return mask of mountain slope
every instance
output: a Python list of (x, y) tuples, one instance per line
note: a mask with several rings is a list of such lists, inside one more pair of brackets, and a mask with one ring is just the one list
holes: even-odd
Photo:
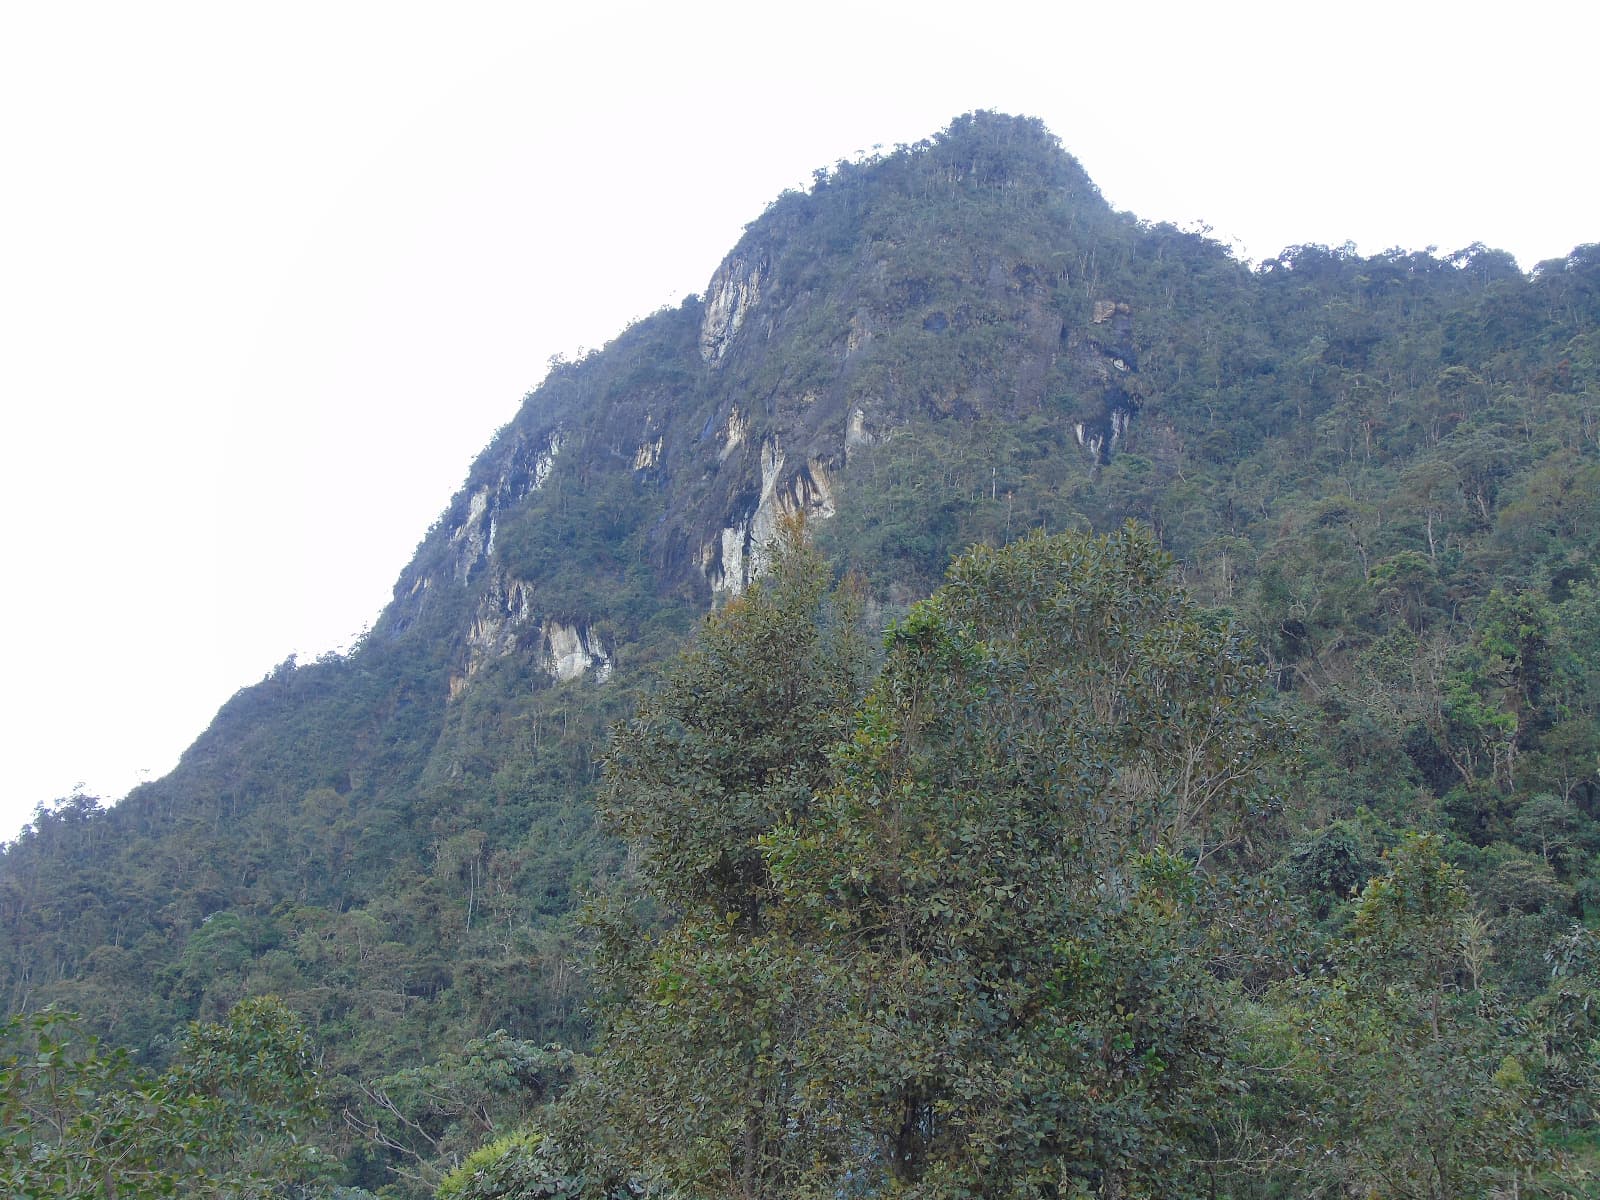
[[(589, 815), (598, 741), (705, 612), (746, 588), (781, 513), (804, 512), (834, 562), (864, 574), (880, 618), (929, 591), (955, 549), (1044, 527), (1108, 527), (1132, 515), (1153, 524), (1202, 601), (1234, 608), (1319, 731), (1296, 821), (1307, 832), (1365, 811), (1395, 825), (1445, 819), (1475, 854), (1513, 841), (1522, 796), (1561, 795), (1587, 819), (1597, 816), (1592, 716), (1600, 696), (1584, 607), (1600, 529), (1600, 257), (1589, 247), (1523, 276), (1507, 256), (1476, 246), (1451, 257), (1300, 246), (1252, 270), (1203, 237), (1112, 211), (1077, 164), (1036, 121), (974, 113), (927, 142), (819, 174), (811, 192), (784, 194), (748, 229), (698, 297), (646, 318), (582, 361), (559, 364), (485, 450), (406, 568), (374, 630), (348, 657), (286, 665), (231, 699), (171, 774), (106, 812), (81, 798), (42, 814), (0, 860), (0, 944), (13, 1010), (63, 1002), (156, 1057), (184, 1018), (220, 1016), (241, 994), (273, 990), (301, 1012), (351, 1081), (422, 1060), (500, 1026), (531, 1040), (584, 1037), (570, 913), (580, 892), (616, 859)], [(1463, 683), (1493, 589), (1552, 605), (1545, 640), (1568, 655), (1563, 673), (1518, 691), (1492, 663)], [(1521, 721), (1507, 750), (1440, 700), (1457, 684)], [(1549, 874), (1561, 896), (1519, 915), (1578, 905), (1589, 862), (1574, 858)], [(1460, 766), (1498, 753), (1513, 757), (1506, 769)]]

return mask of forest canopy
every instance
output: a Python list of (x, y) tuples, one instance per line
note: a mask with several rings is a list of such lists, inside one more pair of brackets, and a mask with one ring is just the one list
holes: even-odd
[[(1570, 1189), (1578, 1174), (1557, 1144), (1588, 1114), (1595, 1062), (1586, 1008), (1596, 986), (1594, 933), (1574, 926), (1551, 988), (1522, 1007), (1487, 972), (1494, 932), (1434, 836), (1408, 835), (1341, 885), (1341, 921), (1320, 921), (1283, 867), (1285, 791), (1296, 771), (1296, 732), (1249, 636), (1188, 598), (1150, 532), (1133, 524), (1106, 536), (1035, 534), (1000, 550), (977, 548), (954, 563), (943, 586), (891, 627), (870, 685), (861, 676), (851, 580), (836, 585), (797, 524), (787, 530), (768, 577), (711, 620), (637, 720), (617, 729), (608, 755), (607, 820), (635, 848), (637, 869), (594, 906), (599, 1034), (575, 1085), (529, 1134), (455, 1174), (444, 1194), (462, 1197), (617, 1193), (712, 1196), (1239, 1196), (1386, 1194), (1436, 1198)], [(794, 722), (775, 719), (772, 688), (789, 688)]]

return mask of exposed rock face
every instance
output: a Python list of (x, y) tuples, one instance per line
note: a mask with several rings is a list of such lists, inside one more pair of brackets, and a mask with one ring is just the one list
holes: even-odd
[(575, 680), (591, 672), (596, 683), (604, 683), (613, 670), (611, 657), (588, 627), (551, 622), (546, 622), (543, 633), (546, 650), (543, 659), (545, 670), (558, 682)]
[(453, 550), (452, 575), (456, 582), (465, 583), (481, 565), (486, 564), (493, 549), (497, 521), (500, 514), (540, 489), (547, 478), (562, 447), (563, 437), (559, 431), (552, 431), (535, 444), (517, 446), (494, 483), (481, 485), (469, 495), (466, 515), (449, 531), (449, 541)]
[(655, 466), (660, 460), (663, 447), (663, 438), (657, 437), (654, 441), (641, 444), (635, 454), (632, 465), (634, 471), (644, 470)]
[(546, 480), (553, 466), (556, 455), (560, 452), (563, 442), (562, 434), (558, 431), (553, 431), (548, 437), (544, 449), (535, 456), (534, 466), (530, 491), (538, 490)]
[(872, 445), (877, 440), (867, 427), (865, 410), (859, 406), (850, 411), (847, 422), (844, 443), (846, 462), (850, 459), (852, 452), (859, 448)]
[[(493, 473), (477, 472), (475, 480), (457, 497), (429, 538), (440, 550), (416, 557), (396, 584), (395, 601), (385, 615), (381, 628), (388, 637), (403, 636), (450, 582), (468, 588), (483, 577), (483, 570), (490, 563), (500, 522), (544, 486), (567, 439), (561, 430), (547, 427), (535, 436), (517, 432), (497, 449)], [(476, 611), (479, 617), (497, 610), (503, 598), (497, 591), (502, 581), (489, 581)]]
[(869, 344), (873, 336), (872, 320), (870, 312), (863, 306), (857, 310), (851, 318), (847, 335), (845, 352), (846, 358), (852, 357)]
[(467, 636), (467, 658), (463, 682), (471, 678), (488, 662), (509, 653), (516, 648), (519, 632), (529, 624), (533, 617), (534, 586), (528, 582), (502, 573), (494, 576), (481, 598)]
[[(599, 355), (559, 367), (477, 465), (412, 573), (402, 579), (388, 634), (425, 615), (451, 629), (452, 674), (466, 687), (497, 659), (515, 659), (536, 679), (602, 678), (634, 634), (634, 595), (713, 606), (741, 594), (765, 567), (766, 550), (786, 513), (826, 520), (858, 496), (873, 497), (883, 463), (902, 454), (875, 452), (921, 421), (1053, 417), (1050, 437), (1076, 441), (1089, 467), (1124, 449), (1138, 402), (1132, 311), (1108, 275), (1090, 292), (1067, 268), (1085, 257), (1100, 201), (1065, 223), (1052, 193), (1015, 214), (1034, 232), (1015, 247), (971, 244), (957, 231), (928, 242), (900, 225), (817, 224), (838, 195), (825, 188), (812, 197), (785, 199), (722, 260), (702, 296), (651, 316)], [(573, 566), (592, 559), (607, 580), (586, 591)], [(937, 179), (948, 188), (977, 160), (957, 156)], [(849, 490), (840, 475), (867, 465), (874, 474)], [(623, 550), (649, 569), (623, 572)], [(1050, 175), (1052, 188), (1076, 186), (1074, 177)], [(1020, 246), (1060, 247), (1029, 259)]]
[(837, 511), (826, 465), (814, 458), (786, 479), (783, 474), (785, 457), (775, 438), (766, 440), (761, 449), (761, 485), (756, 505), (749, 513), (722, 530), (718, 539), (704, 546), (701, 565), (715, 595), (731, 598), (738, 595), (765, 569), (768, 545), (776, 536), (779, 517), (802, 512), (815, 519), (831, 518)]
[(716, 363), (724, 357), (731, 341), (761, 297), (761, 285), (769, 266), (765, 255), (752, 256), (736, 251), (719, 268), (708, 286), (699, 340), (701, 356), (706, 363)]
[(396, 587), (395, 602), (387, 615), (386, 633), (393, 638), (404, 634), (431, 605), (445, 600), (451, 584), (477, 593), (462, 641), (461, 657), (448, 676), (449, 696), (456, 699), (486, 664), (515, 652), (537, 620), (534, 583), (505, 569), (485, 570), (493, 563), (496, 538), (502, 519), (513, 515), (546, 484), (567, 439), (561, 430), (547, 427), (538, 434), (514, 433), (498, 448), (492, 473), (480, 473), (456, 499), (434, 536), (442, 542), (442, 551), (427, 559), (420, 556)]
[[(467, 636), (465, 668), (452, 674), (449, 683), (451, 700), (458, 697), (483, 667), (533, 641), (528, 634), (537, 621), (534, 584), (502, 572), (492, 576), (481, 597)], [(612, 672), (612, 657), (587, 625), (545, 621), (538, 633), (539, 663), (556, 682), (566, 682), (591, 674), (596, 683), (604, 683)]]
[(1087, 454), (1098, 463), (1109, 463), (1118, 441), (1126, 434), (1131, 419), (1131, 410), (1124, 407), (1114, 407), (1105, 422), (1076, 422), (1073, 427), (1078, 445), (1084, 448)]
[(451, 545), (456, 549), (453, 573), (456, 582), (465, 582), (473, 567), (486, 556), (492, 548), (493, 525), (491, 521), (486, 529), (485, 517), (488, 509), (489, 489), (485, 487), (477, 490), (470, 496), (468, 513), (464, 521), (453, 530), (450, 536)]
[(1109, 464), (1118, 444), (1128, 433), (1132, 415), (1139, 409), (1138, 401), (1130, 390), (1138, 365), (1134, 347), (1132, 309), (1125, 301), (1098, 300), (1094, 303), (1090, 327), (1072, 335), (1070, 353), (1078, 374), (1098, 393), (1092, 405), (1099, 411), (1087, 413), (1072, 425), (1077, 443), (1096, 464)]
[(744, 442), (747, 429), (747, 423), (736, 405), (731, 411), (722, 431), (718, 456), (719, 461), (724, 461)]

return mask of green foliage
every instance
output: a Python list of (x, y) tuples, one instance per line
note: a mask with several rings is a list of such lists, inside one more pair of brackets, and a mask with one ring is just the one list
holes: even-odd
[(1334, 904), (1355, 894), (1375, 874), (1379, 862), (1371, 833), (1353, 822), (1337, 821), (1307, 839), (1294, 845), (1286, 860), (1288, 875), (1295, 890), (1312, 897), (1318, 916), (1327, 916)]
[[(772, 890), (761, 840), (775, 827), (801, 818), (830, 772), (828, 752), (845, 730), (848, 710), (863, 688), (870, 656), (858, 632), (857, 595), (849, 581), (831, 590), (827, 564), (808, 543), (801, 523), (784, 524), (767, 575), (708, 621), (632, 722), (614, 729), (601, 813), (633, 848), (643, 909), (620, 895), (590, 911), (599, 939), (596, 966), (605, 1006), (584, 1100), (595, 1114), (589, 1136), (644, 1175), (704, 1194), (765, 1195), (784, 1184), (795, 1159), (784, 1147), (791, 1080), (775, 1057), (794, 1009), (785, 979), (786, 954), (768, 935)], [(652, 909), (671, 923), (652, 932), (640, 922)]]
[(627, 1179), (608, 1174), (582, 1155), (566, 1150), (552, 1135), (532, 1129), (488, 1142), (442, 1180), (435, 1194), (438, 1200), (634, 1200), (641, 1190)]
[(1249, 859), (1246, 814), (1260, 813), (1266, 769), (1281, 748), (1283, 729), (1236, 634), (1203, 621), (1170, 580), (1171, 565), (1147, 533), (1131, 527), (1103, 538), (1032, 536), (1001, 551), (975, 550), (952, 567), (947, 584), (890, 632), (888, 660), (839, 759), (840, 777), (811, 814), (768, 839), (783, 914), (813, 1006), (793, 1054), (801, 1083), (798, 1126), (821, 1134), (822, 1149), (799, 1194), (912, 1189), (923, 1195), (1026, 1194), (1077, 1184), (1117, 1192), (1181, 1174), (1187, 1133), (1223, 1090), (1213, 1068), (1225, 1042), (1215, 975), (1224, 953), (1210, 920), (1222, 910), (1217, 877), (1195, 867)]
[(1546, 1147), (1534, 1068), (1538, 1053), (1483, 977), (1489, 951), (1485, 922), (1473, 913), (1461, 872), (1443, 860), (1438, 838), (1414, 836), (1386, 854), (1387, 872), (1367, 883), (1346, 929), (1333, 947), (1334, 975), (1296, 980), (1279, 988), (1275, 1018), (1283, 1027), (1260, 1038), (1279, 1047), (1271, 1069), (1294, 1081), (1274, 1137), (1275, 1168), (1293, 1181), (1296, 1196), (1377, 1194), (1444, 1200), (1448, 1197), (1500, 1194), (1500, 1189), (1571, 1182)]
[(192, 1024), (176, 1065), (159, 1075), (139, 1067), (124, 1049), (105, 1050), (94, 1036), (83, 1036), (76, 1017), (54, 1012), (12, 1017), (4, 1029), (0, 1065), (0, 1112), (5, 1132), (0, 1141), (0, 1189), (18, 1198), (69, 1196), (110, 1200), (129, 1195), (245, 1198), (304, 1194), (333, 1167), (332, 1160), (299, 1137), (320, 1114), (320, 1091), (307, 1038), (285, 1006), (273, 998), (259, 998), (236, 1005), (224, 1024)]
[[(708, 627), (641, 722), (618, 732), (608, 811), (644, 836), (637, 846), (643, 888), (675, 921), (647, 938), (609, 912), (600, 914), (605, 1032), (574, 1107), (592, 1142), (666, 1189), (710, 1195), (816, 1194), (915, 1187), (923, 1194), (1009, 1194), (1073, 1181), (1116, 1189), (1180, 1170), (1188, 1133), (1226, 1090), (1212, 1072), (1225, 1044), (1218, 970), (1234, 958), (1239, 914), (1219, 865), (1249, 862), (1267, 774), (1286, 734), (1236, 633), (1201, 617), (1171, 582), (1171, 564), (1147, 533), (1131, 527), (1106, 538), (1034, 536), (1002, 551), (976, 550), (952, 567), (947, 585), (890, 632), (887, 663), (850, 729), (840, 721), (860, 651), (825, 639), (819, 564), (789, 546), (770, 579)], [(818, 698), (785, 705), (781, 742), (766, 726), (774, 677)]]
[(599, 811), (610, 828), (636, 846), (642, 877), (656, 900), (681, 912), (733, 914), (748, 928), (757, 928), (766, 891), (766, 869), (758, 846), (761, 835), (803, 812), (826, 769), (826, 752), (843, 730), (844, 712), (862, 687), (871, 656), (858, 631), (859, 598), (849, 583), (830, 592), (827, 564), (807, 542), (803, 523), (784, 524), (767, 575), (709, 619), (692, 648), (680, 658), (656, 694), (642, 701), (637, 717), (613, 731)]
[(473, 1151), (460, 1166), (444, 1177), (435, 1193), (439, 1200), (485, 1200), (503, 1197), (560, 1197), (564, 1200), (576, 1193), (568, 1189), (560, 1175), (552, 1172), (540, 1155), (544, 1139), (535, 1133), (520, 1133), (496, 1139)]
[(1548, 1119), (1579, 1136), (1588, 1134), (1592, 1144), (1597, 1111), (1600, 1107), (1600, 933), (1575, 923), (1551, 942), (1544, 956), (1551, 980), (1549, 988), (1529, 1006), (1529, 1031), (1540, 1070), (1538, 1103)]
[(572, 1055), (556, 1046), (541, 1048), (496, 1032), (426, 1065), (400, 1071), (361, 1086), (360, 1099), (345, 1110), (345, 1120), (360, 1136), (388, 1152), (398, 1175), (423, 1189), (439, 1187), (482, 1155), (478, 1148), (505, 1129), (516, 1129), (556, 1096), (572, 1076)]
[[(173, 1062), (186, 1021), (220, 1022), (241, 997), (274, 992), (316, 1036), (340, 1104), (378, 1126), (367, 1093), (410, 1072), (465, 1073), (463, 1050), (498, 1029), (518, 1045), (587, 1044), (590, 1028), (575, 908), (599, 880), (615, 880), (616, 974), (598, 979), (607, 1005), (635, 993), (639, 1036), (666, 1061), (701, 1041), (730, 1049), (701, 1063), (701, 1079), (787, 1071), (749, 1030), (803, 1032), (807, 975), (777, 937), (761, 836), (786, 821), (814, 836), (815, 793), (835, 796), (826, 750), (849, 720), (804, 707), (786, 732), (779, 707), (795, 699), (771, 664), (804, 659), (803, 641), (732, 655), (728, 665), (759, 680), (734, 696), (703, 666), (704, 713), (684, 721), (660, 697), (641, 708), (640, 738), (673, 735), (696, 805), (643, 778), (678, 765), (640, 760), (640, 804), (603, 831), (594, 819), (598, 748), (708, 609), (707, 559), (763, 495), (763, 462), (782, 460), (772, 496), (793, 498), (797, 471), (827, 479), (836, 514), (813, 530), (826, 552), (861, 579), (864, 612), (902, 616), (970, 545), (1000, 546), (1034, 529), (1116, 531), (1129, 516), (1148, 522), (1194, 602), (1193, 630), (1143, 652), (1205, 661), (1231, 624), (1254, 635), (1248, 655), (1305, 731), (1303, 776), (1213, 809), (1181, 783), (1186, 754), (1211, 771), (1206, 742), (1151, 731), (1208, 727), (1203, 706), (1154, 692), (1106, 708), (1127, 720), (1078, 737), (1082, 772), (1114, 770), (1088, 850), (1107, 855), (1136, 811), (1157, 850), (1180, 853), (1255, 921), (1269, 905), (1255, 880), (1280, 879), (1338, 936), (1381, 849), (1413, 830), (1438, 833), (1488, 925), (1481, 986), (1513, 1023), (1578, 1004), (1544, 959), (1577, 919), (1600, 918), (1600, 604), (1595, 587), (1600, 426), (1600, 253), (1584, 246), (1523, 276), (1508, 256), (1477, 244), (1450, 255), (1299, 245), (1251, 269), (1205, 235), (1116, 213), (1037, 121), (974, 112), (925, 142), (835, 165), (752, 224), (735, 255), (760, 272), (759, 298), (718, 361), (700, 357), (701, 299), (653, 315), (577, 362), (560, 362), (486, 451), (397, 584), (395, 601), (350, 655), (282, 665), (229, 701), (173, 774), (108, 809), (81, 795), (45, 807), (0, 860), (0, 966), (10, 1013), (60, 1003), (157, 1074)], [(430, 1132), (348, 1144), (349, 1182), (417, 1195), (472, 1142), (522, 1125), (529, 1108), (493, 1092), (493, 1128), (405, 1091), (401, 1110)], [(1024, 686), (948, 592), (926, 669), (951, 652), (982, 694), (929, 693), (1002, 729), (1004, 691), (1048, 698), (1070, 681), (1037, 668)], [(1256, 1032), (1282, 1027), (1260, 990), (1282, 964), (1260, 964), (1237, 929), (1212, 970), (1242, 992), (1217, 1008)], [(543, 662), (547, 621), (581, 625), (615, 666), (609, 682), (551, 683)], [(1591, 1119), (1565, 1074), (1518, 1050), (1529, 1105), (1559, 1092), (1580, 1143)], [(712, 1112), (694, 1152), (707, 1160), (750, 1127)], [(1207, 1133), (1212, 1175), (1254, 1145), (1222, 1124)], [(1251, 1121), (1296, 1088), (1257, 1073)], [(1242, 721), (1255, 703), (1221, 687), (1215, 726)], [(1000, 734), (922, 764), (944, 770), (960, 752), (999, 760)], [(1259, 1046), (1222, 1034), (1234, 1079)], [(1098, 659), (1072, 668), (1104, 702)], [(877, 699), (892, 744), (906, 714)], [(766, 1114), (792, 1110), (793, 1090), (761, 1100)], [(1028, 596), (1032, 578), (1012, 573), (995, 587)], [(767, 775), (741, 778), (734, 765), (747, 750)], [(673, 974), (653, 952), (704, 966)], [(724, 437), (735, 407), (745, 432), (738, 446)], [(1086, 729), (1087, 700), (1064, 727)]]

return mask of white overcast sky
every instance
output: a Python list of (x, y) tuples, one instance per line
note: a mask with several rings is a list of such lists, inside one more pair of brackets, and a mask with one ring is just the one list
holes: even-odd
[(108, 799), (172, 765), (222, 701), (288, 655), (338, 647), (374, 618), (402, 566), (481, 448), (542, 376), (549, 356), (605, 343), (629, 321), (702, 289), (724, 252), (776, 194), (837, 159), (927, 136), (967, 109), (992, 108), (1041, 116), (1117, 206), (1153, 220), (1204, 221), (1256, 259), (1299, 241), (1452, 250), (1477, 240), (1512, 251), (1525, 268), (1600, 237), (1594, 79), (1586, 58), (1600, 28), (1593, 3), (1050, 3), (566, 4), (256, 3), (21, 1), (0, 6), (0, 463), (5, 568), (0, 610), (8, 646), (0, 723), (0, 838), (11, 836), (36, 804), (83, 785)]

